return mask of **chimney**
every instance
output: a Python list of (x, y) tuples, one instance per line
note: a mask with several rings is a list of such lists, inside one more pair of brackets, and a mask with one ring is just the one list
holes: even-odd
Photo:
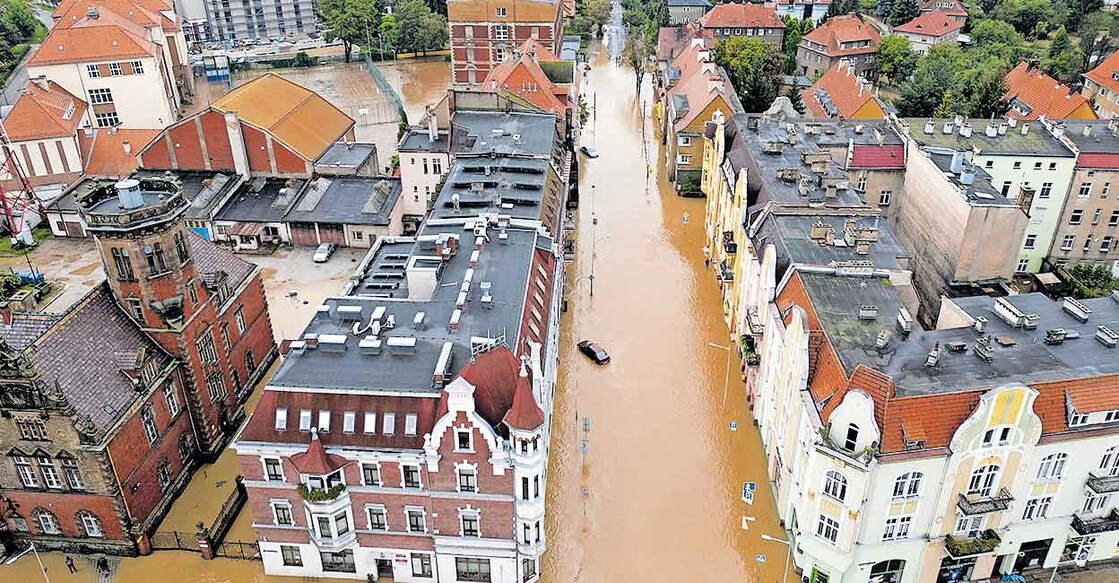
[(995, 138), (998, 134), (998, 128), (994, 122), (990, 121), (987, 125), (985, 129), (985, 133), (986, 137), (991, 138)]
[(1006, 123), (1010, 128), (1014, 128), (1017, 126), (1018, 120), (1017, 118), (1011, 117), (1007, 117), (1006, 119)]
[(1006, 133), (1008, 127), (1007, 123), (1003, 122), (998, 124), (998, 130), (997, 132), (999, 136), (1004, 136)]
[(953, 121), (949, 120), (944, 122), (942, 130), (942, 133), (946, 135), (952, 134), (955, 128)]
[(438, 137), (438, 130), (436, 117), (431, 106), (426, 106), (427, 128), (429, 142), (435, 142)]
[(959, 135), (964, 138), (971, 138), (973, 131), (972, 124), (969, 122), (963, 122), (959, 127)]
[[(1066, 126), (1062, 123), (1056, 123), (1052, 128), (1052, 134), (1056, 139), (1060, 140), (1063, 136), (1066, 130)], [(1086, 133), (1088, 130), (1086, 127)]]
[(959, 180), (961, 184), (970, 186), (974, 183), (976, 175), (976, 169), (974, 165), (970, 164), (965, 164), (959, 174)]
[(1083, 136), (1088, 138), (1091, 134), (1092, 127), (1090, 124), (1086, 124), (1083, 129)]
[(1023, 121), (1021, 129), (1021, 134), (1023, 135), (1027, 135), (1029, 128), (1029, 124)]
[(45, 75), (40, 75), (30, 80), (33, 82), (43, 90), (49, 90), (49, 83)]
[(953, 152), (950, 170), (952, 174), (959, 175), (962, 173), (963, 167), (965, 160), (965, 153), (957, 150)]
[(935, 122), (931, 119), (926, 121), (924, 128), (924, 134), (933, 134), (935, 130)]
[(122, 142), (122, 147), (125, 154), (127, 156), (132, 154), (132, 148), (130, 142), (131, 141), (126, 140)]

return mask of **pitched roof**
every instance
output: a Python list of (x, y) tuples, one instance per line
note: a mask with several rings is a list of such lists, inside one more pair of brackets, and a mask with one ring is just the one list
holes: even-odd
[(1119, 51), (1115, 51), (1094, 68), (1082, 75), (1087, 79), (1109, 90), (1114, 93), (1119, 93)]
[(768, 5), (748, 3), (726, 3), (716, 5), (699, 20), (704, 28), (723, 27), (743, 28), (747, 27), (768, 28), (785, 28), (785, 24), (777, 15), (773, 5)]
[(317, 93), (274, 73), (268, 73), (234, 89), (211, 104), (212, 109), (223, 112), (236, 112), (241, 120), (269, 132), (277, 139), (298, 154), (309, 160), (315, 160), (335, 142), (344, 136), (354, 126), (354, 120)]
[[(811, 86), (803, 91), (802, 99), (809, 114), (813, 117), (850, 119), (857, 116), (868, 119), (885, 119), (885, 111), (878, 99), (870, 89), (868, 84), (843, 59), (834, 65)], [(867, 111), (862, 111), (868, 104), (872, 104)]]
[(905, 168), (905, 146), (897, 144), (885, 144), (881, 146), (873, 145), (853, 145), (852, 150), (852, 156), (847, 168), (859, 169)]
[[(461, 370), (458, 376), (475, 387), (474, 397), (476, 412), (494, 428), (498, 428), (512, 406), (519, 378), (520, 362), (507, 347), (497, 347), (478, 356)], [(441, 412), (446, 410), (445, 398), (440, 407)]]
[[(966, 17), (968, 14), (966, 9), (959, 0), (917, 0), (918, 7), (923, 11), (931, 11), (936, 10), (943, 11), (952, 16), (962, 16)], [(944, 5), (950, 1), (952, 6), (946, 8)]]
[(79, 416), (88, 416), (99, 439), (141, 395), (122, 369), (120, 356), (144, 354), (157, 360), (157, 368), (161, 370), (172, 362), (171, 358), (134, 323), (116, 302), (107, 283), (102, 282), (62, 315), (58, 322), (30, 345), (26, 352), (48, 386), (58, 385)]
[[(75, 3), (69, 6), (28, 61), (29, 66), (66, 63), (77, 63), (116, 60), (129, 58), (154, 56), (157, 51), (156, 45), (150, 41), (144, 26), (108, 7), (100, 7), (96, 16), (89, 13), (86, 6)], [(134, 10), (130, 15), (136, 18)]]
[[(1004, 97), (1014, 103), (1007, 115), (1029, 120), (1044, 116), (1048, 119), (1066, 119), (1082, 107), (1090, 113), (1092, 119), (1096, 118), (1090, 107), (1084, 107), (1087, 103), (1086, 98), (1049, 76), (1041, 68), (1035, 67), (1026, 62), (1022, 62), (1006, 75), (1005, 80), (1008, 90)], [(1026, 109), (1026, 113), (1019, 112), (1019, 108)]]
[(23, 90), (9, 114), (3, 120), (6, 131), (10, 140), (17, 141), (39, 139), (53, 137), (65, 137), (74, 135), (86, 110), (86, 103), (71, 94), (53, 81), (48, 81), (45, 88), (35, 81), (31, 81)]
[(699, 72), (678, 83), (670, 92), (670, 97), (686, 99), (687, 109), (683, 116), (672, 124), (676, 132), (682, 131), (692, 123), (715, 98), (722, 98), (732, 109), (724, 114), (728, 117), (735, 112), (733, 104), (737, 102), (730, 93), (729, 84), (717, 70), (713, 72)]
[[(125, 177), (138, 168), (137, 153), (161, 131), (153, 129), (114, 129), (110, 131), (98, 129), (90, 135), (83, 131), (78, 136), (85, 168), (85, 175), (104, 177)], [(124, 150), (126, 142), (130, 149), (129, 153)]]
[[(813, 30), (803, 37), (802, 44), (811, 42), (823, 46), (823, 52), (832, 57), (837, 56), (868, 53), (874, 52), (880, 40), (880, 35), (874, 27), (862, 20), (859, 16), (848, 14), (829, 18), (819, 27)], [(859, 41), (869, 41), (869, 46), (854, 48), (842, 48), (840, 44)]]
[(959, 30), (963, 27), (963, 23), (951, 17), (947, 11), (935, 10), (928, 12), (924, 12), (912, 20), (894, 28), (894, 32), (901, 32), (929, 36), (938, 38)]
[(311, 439), (306, 451), (291, 456), (289, 461), (301, 474), (320, 475), (327, 475), (350, 463), (344, 456), (327, 453), (316, 431), (311, 431)]
[(252, 264), (242, 259), (223, 247), (219, 246), (195, 233), (189, 232), (188, 241), (193, 259), (194, 259), (196, 272), (202, 277), (220, 272), (224, 272), (229, 279), (231, 289), (236, 289), (252, 274), (256, 267)]
[[(564, 116), (567, 108), (566, 102), (556, 95), (560, 90), (547, 76), (536, 59), (527, 51), (522, 53), (518, 59), (505, 61), (490, 71), (483, 83), (483, 87), (491, 91), (503, 89), (520, 97), (547, 112), (553, 113), (559, 116)], [(508, 81), (517, 71), (527, 75), (533, 80), (531, 85), (511, 83)]]
[(538, 61), (552, 61), (561, 60), (555, 53), (544, 44), (537, 39), (529, 37), (518, 49), (520, 54), (524, 54), (529, 53), (533, 54)]
[(62, 316), (57, 314), (11, 312), (10, 317), (10, 323), (6, 324), (0, 323), (0, 336), (11, 348), (21, 351), (37, 339), (58, 321)]
[(509, 427), (522, 430), (533, 430), (543, 425), (544, 421), (543, 413), (537, 403), (533, 394), (531, 380), (528, 374), (527, 367), (522, 363), (514, 392), (513, 401), (510, 408), (504, 417), (503, 422)]

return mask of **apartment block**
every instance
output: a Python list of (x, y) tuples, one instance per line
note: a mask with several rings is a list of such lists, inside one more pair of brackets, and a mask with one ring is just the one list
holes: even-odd
[(317, 32), (319, 25), (316, 3), (312, 0), (205, 0), (205, 7), (209, 38), (213, 40), (226, 41), (230, 40), (265, 39)]
[(560, 0), (449, 0), (447, 4), (453, 83), (470, 85), (483, 82), (494, 67), (514, 57), (515, 50), (529, 39), (534, 39), (554, 54), (559, 54), (562, 47), (564, 7)]

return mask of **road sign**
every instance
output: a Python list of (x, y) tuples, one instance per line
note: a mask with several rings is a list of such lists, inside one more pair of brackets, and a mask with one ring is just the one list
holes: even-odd
[(755, 556), (755, 560), (759, 563), (763, 564), (765, 563), (767, 559), (766, 555), (760, 553)]
[(688, 224), (689, 220), (689, 215), (686, 211), (685, 213), (684, 211), (682, 219), (683, 224)]
[(732, 432), (737, 430), (737, 422), (733, 421), (729, 422), (729, 428)]
[(743, 501), (747, 503), (752, 505), (754, 498), (754, 494), (756, 490), (756, 482), (744, 482), (742, 489), (742, 497)]

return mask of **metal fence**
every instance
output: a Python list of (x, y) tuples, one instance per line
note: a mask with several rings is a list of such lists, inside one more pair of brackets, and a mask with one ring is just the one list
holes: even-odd
[(401, 98), (397, 91), (387, 79), (381, 70), (377, 67), (369, 56), (365, 55), (363, 60), (366, 69), (383, 94), (387, 96), (398, 111), (403, 109), (403, 103)]
[(225, 541), (218, 546), (215, 555), (219, 557), (248, 560), (261, 560), (258, 542), (235, 541)]
[(187, 533), (176, 531), (157, 531), (151, 535), (150, 539), (153, 550), (182, 550), (196, 552), (201, 552), (198, 546), (198, 540), (197, 536)]

